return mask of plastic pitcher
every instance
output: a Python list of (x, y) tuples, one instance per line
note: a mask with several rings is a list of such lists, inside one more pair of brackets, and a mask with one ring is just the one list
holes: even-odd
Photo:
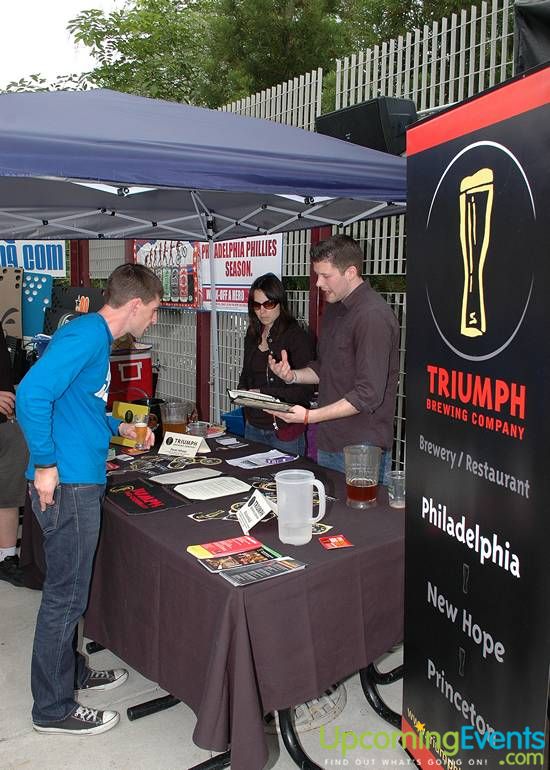
[[(296, 545), (308, 544), (312, 537), (312, 524), (321, 520), (325, 514), (326, 501), (324, 484), (316, 479), (311, 471), (297, 469), (281, 471), (275, 474), (278, 514), (278, 531), (280, 542)], [(314, 486), (318, 490), (319, 500), (319, 514), (313, 518), (313, 490)]]

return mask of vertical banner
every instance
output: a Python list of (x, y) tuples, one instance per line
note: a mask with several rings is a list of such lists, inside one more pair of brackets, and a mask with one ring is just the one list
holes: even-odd
[(422, 768), (519, 765), (548, 766), (545, 742), (550, 644), (550, 615), (548, 570), (550, 475), (548, 468), (550, 453), (550, 300), (550, 68), (545, 68), (501, 86), (416, 126), (408, 132), (407, 488), (405, 666), (403, 725), (405, 746)]

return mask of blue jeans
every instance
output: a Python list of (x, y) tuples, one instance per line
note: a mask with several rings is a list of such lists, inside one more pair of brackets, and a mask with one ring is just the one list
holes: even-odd
[(43, 725), (63, 721), (77, 708), (74, 690), (84, 685), (90, 674), (84, 656), (76, 652), (77, 625), (87, 606), (93, 561), (99, 537), (101, 507), (105, 486), (94, 484), (62, 484), (55, 490), (54, 503), (42, 512), (34, 485), (30, 484), (33, 512), (43, 531), (46, 572), (41, 603), (37, 618), (31, 666), (31, 687), (34, 700), (32, 715), (34, 724)]
[[(317, 456), (317, 461), (318, 465), (344, 473), (345, 471), (344, 452), (329, 452), (318, 449)], [(382, 450), (379, 474), (379, 484), (387, 484), (389, 474), (391, 470), (391, 451), (387, 450)]]
[(305, 456), (305, 433), (303, 433), (295, 439), (290, 441), (282, 441), (277, 438), (273, 429), (262, 429), (248, 423), (245, 424), (245, 438), (256, 442), (266, 444), (275, 449), (291, 454)]

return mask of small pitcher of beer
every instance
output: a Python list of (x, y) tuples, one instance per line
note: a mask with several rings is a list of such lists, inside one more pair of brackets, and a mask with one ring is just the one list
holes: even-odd
[(364, 509), (376, 504), (381, 455), (382, 451), (379, 447), (367, 445), (350, 445), (344, 447), (347, 505), (353, 508)]

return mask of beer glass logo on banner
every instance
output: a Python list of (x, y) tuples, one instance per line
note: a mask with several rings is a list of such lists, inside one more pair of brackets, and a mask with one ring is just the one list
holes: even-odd
[[(426, 293), (429, 310), (439, 335), (447, 346), (461, 358), (473, 361), (487, 360), (500, 354), (513, 340), (522, 324), (532, 295), (534, 280), (533, 267), (536, 212), (529, 180), (519, 160), (507, 147), (495, 142), (483, 141), (468, 145), (454, 156), (441, 175), (432, 197), (426, 219), (426, 234), (432, 246), (426, 257), (425, 273)], [(527, 234), (514, 223), (530, 223)], [(456, 259), (442, 258), (450, 251), (455, 253)]]

